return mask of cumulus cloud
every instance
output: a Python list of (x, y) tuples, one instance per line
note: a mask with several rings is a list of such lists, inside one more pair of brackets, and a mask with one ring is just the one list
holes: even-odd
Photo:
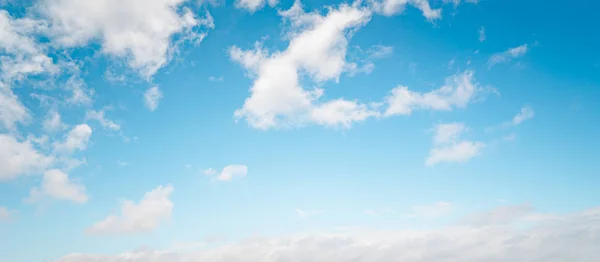
[(29, 110), (25, 107), (14, 93), (8, 87), (3, 87), (0, 81), (0, 130), (4, 129), (5, 130), (14, 131), (18, 123), (23, 124), (28, 122), (30, 118)]
[(424, 17), (431, 21), (441, 18), (442, 14), (442, 9), (433, 9), (430, 4), (428, 0), (370, 0), (369, 2), (372, 6), (373, 10), (386, 16), (389, 16), (402, 13), (405, 9), (408, 4), (414, 7), (419, 9), (422, 13)]
[(69, 201), (81, 204), (88, 202), (88, 197), (86, 193), (86, 187), (83, 185), (70, 180), (69, 176), (61, 170), (55, 169), (50, 169), (44, 173), (42, 182), (40, 187), (31, 189), (30, 196), (26, 201), (32, 203), (41, 201), (46, 197), (61, 200)]
[(455, 108), (464, 108), (476, 99), (478, 94), (480, 94), (487, 90), (479, 85), (475, 80), (473, 71), (468, 70), (446, 78), (444, 85), (438, 89), (433, 90), (426, 93), (421, 93), (409, 90), (407, 86), (399, 86), (393, 89), (386, 98), (387, 108), (384, 115), (388, 116), (397, 115), (409, 115), (415, 110), (428, 110), (449, 111)]
[(146, 107), (151, 111), (155, 111), (157, 108), (161, 99), (162, 99), (163, 95), (158, 86), (156, 86), (149, 88), (144, 94), (144, 99)]
[(31, 139), (27, 139), (22, 141), (10, 135), (4, 134), (0, 134), (0, 155), (0, 181), (14, 179), (21, 175), (35, 174), (41, 172), (46, 168), (53, 164), (54, 160), (53, 156), (47, 156), (37, 150), (34, 145), (35, 142)]
[(492, 55), (489, 59), (487, 63), (489, 68), (490, 68), (497, 64), (503, 63), (507, 63), (516, 58), (518, 58), (524, 56), (528, 51), (528, 44), (524, 44), (522, 45), (517, 47), (511, 48), (501, 53), (499, 53)]
[(433, 142), (434, 146), (430, 151), (429, 157), (426, 160), (426, 165), (431, 166), (443, 162), (456, 163), (465, 162), (474, 157), (479, 155), (481, 150), (485, 147), (485, 144), (481, 142), (475, 142), (462, 139), (461, 137), (468, 129), (461, 123), (449, 123), (447, 124), (439, 124), (435, 126), (435, 132)]
[(139, 203), (135, 203), (129, 200), (125, 201), (122, 205), (120, 215), (111, 215), (99, 222), (93, 225), (85, 231), (89, 234), (98, 235), (133, 234), (151, 231), (155, 229), (164, 221), (170, 218), (174, 204), (169, 198), (174, 189), (170, 184), (165, 186), (160, 186), (153, 190), (146, 193)]
[(85, 46), (96, 41), (100, 43), (102, 53), (112, 56), (126, 59), (129, 66), (139, 72), (142, 76), (149, 78), (168, 62), (173, 51), (175, 38), (196, 40), (202, 38), (203, 34), (198, 32), (200, 26), (213, 27), (212, 18), (208, 15), (206, 19), (198, 18), (188, 9), (184, 5), (187, 0), (104, 0), (94, 1), (62, 0), (42, 0), (35, 6), (36, 10), (49, 25), (46, 33), (52, 40), (55, 45), (66, 48)]
[[(441, 262), (445, 261), (500, 262), (508, 261), (519, 262), (542, 261), (552, 262), (595, 261), (600, 260), (600, 254), (596, 251), (600, 243), (600, 209), (595, 208), (574, 213), (561, 215), (549, 220), (537, 220), (527, 227), (519, 227), (513, 223), (486, 223), (467, 225), (450, 225), (439, 229), (421, 230), (390, 230), (386, 231), (356, 230), (333, 234), (319, 234), (270, 237), (256, 237), (228, 245), (199, 251), (184, 252), (141, 249), (116, 255), (72, 254), (60, 258), (56, 262), (88, 262), (92, 261), (113, 262), (152, 261), (158, 262), (209, 261), (292, 261), (319, 261), (342, 262), (356, 261), (373, 262)], [(524, 217), (519, 211), (510, 220), (518, 222)]]
[(232, 165), (225, 166), (219, 173), (216, 169), (209, 168), (203, 171), (204, 174), (208, 176), (215, 176), (216, 179), (220, 181), (230, 181), (236, 177), (245, 177), (247, 174), (248, 170), (247, 166), (243, 165), (234, 164)]
[(279, 1), (280, 0), (235, 0), (235, 5), (237, 8), (246, 10), (251, 13), (252, 13), (262, 8), (268, 3), (269, 6), (273, 7), (277, 5)]
[(58, 153), (71, 153), (75, 151), (82, 151), (86, 149), (90, 138), (92, 134), (92, 129), (86, 124), (81, 124), (74, 127), (69, 131), (65, 137), (64, 141), (58, 142), (53, 143), (54, 150)]
[(117, 131), (120, 129), (120, 125), (117, 124), (113, 121), (109, 119), (105, 116), (105, 111), (104, 109), (99, 111), (93, 110), (91, 110), (87, 112), (85, 118), (87, 119), (94, 120), (98, 121), (103, 128), (108, 129), (113, 131)]
[[(322, 83), (329, 80), (338, 80), (340, 76), (348, 67), (346, 55), (350, 30), (357, 30), (370, 20), (370, 14), (368, 10), (344, 4), (330, 10), (324, 17), (317, 12), (308, 13), (304, 12), (299, 1), (296, 1), (293, 7), (288, 10), (279, 13), (290, 25), (287, 35), (290, 39), (289, 44), (286, 50), (270, 54), (259, 45), (253, 50), (244, 51), (234, 45), (230, 50), (230, 57), (244, 67), (254, 79), (250, 97), (246, 99), (242, 108), (235, 111), (235, 118), (244, 119), (253, 127), (264, 129), (273, 127), (301, 125), (307, 123), (314, 122), (325, 123), (331, 125), (348, 125), (350, 122), (364, 120), (365, 106), (354, 101), (340, 99), (336, 102), (322, 103), (318, 101), (323, 94), (324, 90), (319, 88), (307, 89), (301, 85), (300, 78), (305, 74), (316, 83)], [(319, 110), (334, 118), (315, 120), (313, 110)]]

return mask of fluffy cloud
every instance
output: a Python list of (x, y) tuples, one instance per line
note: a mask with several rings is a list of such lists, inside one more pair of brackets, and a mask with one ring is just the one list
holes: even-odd
[(21, 175), (32, 174), (41, 172), (52, 164), (55, 158), (47, 156), (39, 152), (34, 146), (34, 142), (29, 139), (21, 141), (12, 136), (4, 134), (0, 134), (0, 155), (0, 181), (13, 179)]
[(26, 201), (31, 203), (40, 201), (47, 197), (60, 200), (64, 200), (82, 204), (88, 202), (88, 197), (86, 193), (86, 187), (69, 179), (68, 175), (62, 171), (57, 169), (52, 169), (45, 172), (43, 178), (41, 186), (38, 188), (33, 188), (30, 193), (30, 197)]
[(31, 119), (28, 109), (23, 105), (15, 94), (9, 88), (3, 87), (0, 81), (0, 130), (4, 129), (12, 131), (16, 128), (17, 123), (25, 124)]
[[(324, 91), (318, 87), (308, 91), (301, 85), (300, 78), (305, 74), (316, 83), (322, 83), (329, 80), (337, 81), (342, 73), (349, 67), (345, 58), (350, 30), (359, 28), (370, 20), (370, 11), (343, 4), (335, 8), (330, 9), (327, 15), (323, 16), (316, 12), (306, 13), (302, 10), (301, 2), (296, 1), (293, 7), (286, 11), (280, 12), (281, 16), (291, 25), (287, 33), (290, 40), (287, 50), (270, 54), (258, 45), (254, 50), (244, 51), (235, 46), (230, 49), (230, 55), (233, 60), (244, 66), (255, 80), (251, 89), (251, 94), (242, 107), (235, 112), (235, 117), (245, 119), (251, 126), (263, 129), (274, 127), (299, 125), (310, 122), (347, 125), (353, 121), (364, 120), (365, 106), (353, 101), (340, 100), (329, 103), (319, 103), (318, 99), (322, 96)], [(314, 116), (322, 114), (312, 113), (316, 109), (332, 117), (315, 119)]]
[(117, 124), (113, 121), (105, 117), (105, 110), (95, 111), (97, 110), (91, 110), (86, 113), (86, 117), (84, 118), (98, 121), (103, 128), (108, 129), (113, 131), (117, 131), (120, 129), (120, 125)]
[(409, 115), (415, 110), (439, 110), (448, 111), (454, 108), (464, 108), (477, 97), (478, 94), (485, 90), (475, 80), (473, 71), (469, 70), (446, 78), (444, 85), (438, 89), (425, 93), (420, 93), (409, 90), (407, 86), (398, 86), (392, 90), (386, 100), (388, 106), (384, 114), (387, 116), (396, 115)]
[(433, 20), (440, 19), (442, 10), (440, 9), (432, 9), (428, 0), (370, 0), (373, 10), (386, 16), (390, 16), (404, 12), (407, 5), (410, 5), (422, 11), (424, 17), (431, 21)]
[(534, 117), (535, 115), (534, 111), (531, 108), (524, 106), (519, 113), (513, 118), (511, 123), (514, 125), (517, 125), (525, 121)]
[[(557, 216), (553, 219), (538, 220), (526, 228), (517, 226), (524, 216), (520, 211), (511, 216), (506, 216), (515, 223), (502, 223), (453, 225), (438, 229), (425, 230), (375, 231), (356, 230), (344, 233), (287, 236), (277, 237), (257, 237), (221, 247), (192, 252), (160, 251), (145, 249), (113, 255), (71, 254), (59, 259), (58, 262), (88, 262), (92, 261), (117, 262), (152, 261), (156, 262), (211, 261), (324, 261), (339, 262), (356, 261), (437, 262), (449, 261), (496, 262), (512, 261), (517, 262), (543, 261), (552, 262), (587, 261), (599, 261), (600, 255), (596, 250), (600, 243), (600, 209), (596, 208), (574, 213)], [(530, 212), (529, 216), (536, 214)]]
[(185, 0), (106, 0), (92, 1), (66, 0), (41, 0), (36, 6), (36, 11), (49, 25), (46, 34), (50, 36), (54, 44), (65, 48), (85, 46), (93, 41), (99, 41), (101, 45), (101, 51), (107, 55), (126, 59), (130, 67), (138, 71), (142, 76), (149, 78), (168, 62), (174, 47), (174, 37), (179, 35), (183, 39), (201, 40), (204, 34), (196, 32), (200, 26), (213, 27), (212, 19), (209, 15), (206, 19), (199, 19), (188, 9), (184, 7)]
[(151, 111), (155, 111), (157, 108), (161, 99), (162, 99), (163, 95), (158, 86), (156, 86), (149, 88), (144, 94), (144, 101), (147, 108)]
[(443, 162), (465, 162), (474, 157), (480, 154), (480, 152), (485, 146), (485, 144), (481, 142), (475, 142), (461, 139), (461, 137), (467, 130), (463, 123), (450, 123), (448, 124), (437, 124), (435, 128), (434, 140), (433, 138), (434, 147), (430, 150), (430, 154), (426, 161), (426, 166), (431, 166)]
[(509, 49), (501, 53), (495, 54), (490, 57), (487, 63), (490, 68), (495, 65), (498, 64), (503, 63), (507, 63), (516, 58), (520, 57), (524, 55), (528, 52), (528, 46), (527, 44), (523, 44), (523, 45)]
[(53, 143), (54, 150), (58, 153), (71, 153), (78, 150), (81, 151), (86, 149), (90, 138), (92, 134), (92, 129), (86, 124), (81, 124), (72, 128), (68, 133), (65, 138), (63, 142), (57, 142)]
[(238, 177), (245, 177), (247, 174), (248, 170), (247, 166), (243, 165), (229, 165), (225, 167), (224, 167), (221, 172), (218, 172), (214, 169), (210, 168), (203, 171), (204, 175), (212, 176), (216, 175), (216, 179), (222, 181), (231, 181), (233, 178)]
[(272, 7), (276, 6), (278, 4), (279, 0), (235, 0), (235, 5), (237, 8), (244, 9), (252, 13), (259, 9), (260, 9), (265, 6), (266, 2), (267, 3)]
[(166, 186), (160, 186), (151, 191), (146, 193), (138, 204), (128, 200), (123, 203), (120, 216), (116, 215), (111, 215), (87, 229), (86, 232), (90, 234), (100, 235), (111, 234), (132, 234), (151, 231), (158, 227), (161, 222), (170, 218), (174, 204), (169, 198), (174, 189), (170, 184)]

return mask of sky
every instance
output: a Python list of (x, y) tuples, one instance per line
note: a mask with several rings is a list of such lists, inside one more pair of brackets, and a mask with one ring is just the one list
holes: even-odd
[(599, 261), (600, 231), (600, 104), (599, 2), (464, 0), (365, 0), (361, 1), (305, 0), (96, 0), (0, 0), (0, 262), (53, 262), (314, 261), (397, 261), (401, 262), (482, 261)]

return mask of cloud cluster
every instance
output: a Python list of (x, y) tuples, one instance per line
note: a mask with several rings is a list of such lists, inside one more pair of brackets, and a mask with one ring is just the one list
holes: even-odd
[(462, 139), (461, 136), (468, 131), (465, 125), (461, 123), (448, 123), (446, 124), (439, 124), (435, 126), (434, 131), (435, 132), (433, 140), (434, 147), (430, 150), (430, 154), (426, 161), (426, 166), (431, 166), (443, 162), (464, 162), (480, 154), (480, 152), (486, 145), (481, 142), (475, 142)]
[(162, 222), (170, 218), (174, 204), (169, 198), (174, 189), (170, 184), (165, 186), (160, 186), (151, 191), (146, 193), (139, 203), (135, 203), (129, 200), (125, 201), (122, 205), (120, 215), (111, 215), (99, 222), (93, 225), (86, 230), (87, 234), (100, 235), (127, 234), (131, 234), (151, 231), (158, 227)]
[[(451, 225), (443, 228), (426, 230), (372, 231), (362, 230), (333, 234), (303, 235), (275, 237), (257, 237), (220, 247), (194, 252), (174, 252), (145, 249), (114, 255), (71, 254), (56, 260), (60, 262), (100, 261), (104, 262), (163, 261), (175, 262), (192, 261), (293, 261), (324, 261), (339, 262), (356, 261), (375, 262), (379, 261), (410, 262), (439, 262), (446, 261), (499, 262), (510, 261), (519, 262), (542, 261), (552, 262), (595, 261), (600, 259), (597, 248), (600, 244), (600, 209), (596, 208), (565, 215), (547, 217), (540, 219), (526, 219), (536, 216), (535, 210), (525, 205), (503, 207), (480, 214), (474, 214), (472, 219), (459, 225)], [(518, 226), (523, 220), (533, 222), (526, 227)]]
[(503, 63), (507, 63), (516, 58), (522, 57), (523, 56), (528, 52), (529, 48), (528, 49), (528, 44), (524, 44), (522, 45), (517, 47), (511, 48), (503, 52), (492, 55), (489, 59), (487, 63), (489, 68), (493, 67), (494, 65)]
[(208, 176), (214, 176), (217, 180), (226, 182), (228, 181), (232, 181), (234, 178), (239, 177), (244, 177), (246, 176), (248, 172), (248, 168), (246, 165), (232, 164), (233, 165), (229, 165), (225, 166), (219, 173), (216, 169), (209, 168), (203, 171), (204, 174)]

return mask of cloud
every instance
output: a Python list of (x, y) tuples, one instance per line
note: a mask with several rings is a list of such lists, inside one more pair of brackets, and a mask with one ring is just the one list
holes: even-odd
[(199, 251), (184, 252), (141, 249), (116, 255), (72, 254), (60, 258), (56, 262), (123, 262), (144, 261), (165, 262), (202, 261), (264, 261), (268, 262), (281, 261), (318, 261), (341, 262), (359, 261), (380, 262), (443, 262), (447, 261), (500, 262), (508, 261), (517, 262), (543, 261), (550, 262), (599, 261), (600, 255), (596, 250), (600, 243), (600, 209), (595, 208), (579, 212), (561, 215), (557, 219), (538, 221), (525, 228), (512, 225), (493, 224), (477, 226), (473, 225), (452, 225), (437, 229), (399, 230), (376, 231), (372, 230), (355, 230), (333, 234), (304, 234), (274, 237), (256, 237), (216, 248), (206, 248)]
[(526, 107), (522, 107), (521, 111), (512, 119), (512, 123), (513, 125), (517, 125), (525, 121), (534, 117), (535, 116), (534, 112), (531, 108), (524, 106)]
[[(329, 123), (338, 123), (346, 126), (349, 121), (364, 118), (355, 116), (361, 113), (351, 109), (361, 109), (365, 107), (352, 101), (345, 102), (341, 100), (333, 104), (319, 103), (318, 99), (324, 94), (323, 89), (316, 88), (308, 90), (301, 85), (300, 80), (304, 74), (315, 83), (319, 84), (329, 80), (337, 81), (342, 73), (348, 69), (348, 63), (345, 58), (351, 30), (357, 30), (370, 20), (370, 11), (343, 4), (329, 10), (324, 17), (317, 12), (305, 13), (302, 9), (300, 2), (296, 1), (293, 7), (279, 13), (289, 25), (287, 35), (290, 39), (288, 47), (283, 51), (270, 54), (257, 44), (254, 50), (244, 51), (235, 46), (230, 48), (230, 58), (244, 67), (254, 79), (250, 97), (245, 100), (243, 107), (237, 110), (234, 115), (238, 119), (244, 119), (253, 127), (263, 129), (275, 127), (296, 126), (308, 123), (314, 122), (312, 110), (332, 110), (331, 115), (337, 119), (319, 119), (318, 122)], [(340, 113), (352, 115), (339, 118)]]
[(68, 133), (65, 138), (63, 142), (57, 142), (53, 143), (54, 150), (58, 153), (71, 153), (75, 151), (82, 151), (86, 149), (90, 138), (92, 134), (92, 129), (86, 124), (81, 124), (72, 128)]
[(522, 204), (520, 205), (506, 206), (502, 206), (485, 212), (473, 214), (466, 217), (462, 219), (460, 223), (473, 226), (507, 225), (511, 224), (519, 220), (527, 217), (531, 218), (534, 213), (534, 207), (529, 204)]
[(223, 82), (224, 80), (223, 76), (215, 77), (216, 76), (211, 76), (207, 79), (209, 79), (209, 81), (216, 82)]
[(487, 133), (488, 132), (492, 132), (498, 129), (502, 128), (506, 128), (514, 126), (516, 126), (527, 120), (532, 119), (535, 115), (534, 110), (527, 106), (523, 106), (519, 112), (514, 116), (512, 120), (508, 121), (505, 122), (497, 126), (494, 126), (486, 128)]
[(481, 26), (478, 32), (479, 32), (479, 40), (480, 42), (484, 42), (486, 39), (485, 29), (482, 25), (482, 28)]
[(41, 172), (46, 168), (53, 164), (54, 160), (53, 156), (47, 156), (39, 152), (34, 146), (34, 142), (30, 139), (20, 141), (16, 138), (10, 135), (4, 134), (0, 134), (0, 155), (0, 181), (14, 179), (21, 175), (34, 174)]
[(403, 13), (407, 5), (410, 5), (414, 7), (419, 9), (422, 13), (424, 17), (431, 21), (436, 20), (441, 18), (442, 9), (432, 9), (428, 0), (370, 0), (369, 2), (371, 5), (373, 10), (376, 12), (386, 16), (389, 16), (398, 14)]
[(385, 214), (394, 212), (393, 211), (393, 210), (389, 208), (383, 208), (381, 209), (367, 209), (362, 212), (366, 214), (366, 215), (373, 216), (379, 216)]
[(174, 189), (170, 184), (165, 186), (160, 186), (149, 192), (145, 193), (144, 197), (137, 204), (132, 201), (128, 200), (123, 203), (120, 215), (111, 215), (90, 227), (85, 231), (89, 234), (96, 235), (108, 235), (133, 234), (152, 231), (158, 227), (162, 222), (170, 218), (174, 204), (169, 198)]
[(15, 130), (17, 123), (26, 124), (30, 120), (30, 116), (29, 111), (21, 102), (11, 89), (2, 86), (2, 84), (0, 81), (0, 130), (3, 129), (11, 131)]
[(47, 132), (53, 133), (62, 131), (68, 128), (66, 124), (62, 122), (60, 113), (56, 110), (50, 110), (46, 116), (42, 124), (43, 129)]
[(280, 0), (236, 0), (235, 3), (235, 7), (241, 9), (247, 10), (248, 12), (252, 13), (264, 7), (267, 2), (269, 6), (273, 7), (277, 5), (279, 1)]
[(525, 55), (528, 51), (528, 46), (527, 44), (523, 44), (523, 45), (513, 48), (507, 50), (501, 53), (499, 53), (492, 55), (489, 59), (487, 63), (489, 68), (497, 64), (503, 63), (507, 63), (514, 59)]
[(30, 196), (25, 202), (33, 203), (41, 201), (46, 197), (61, 200), (70, 201), (81, 204), (88, 202), (88, 197), (86, 193), (86, 188), (84, 185), (76, 183), (70, 180), (67, 174), (60, 170), (56, 169), (50, 169), (44, 173), (42, 183), (40, 187), (31, 189)]
[(393, 46), (377, 45), (373, 46), (367, 50), (367, 53), (370, 58), (382, 58), (387, 57), (393, 54), (394, 50)]
[(238, 177), (245, 177), (247, 174), (248, 170), (247, 166), (234, 164), (235, 165), (229, 165), (225, 167), (220, 171), (222, 172), (217, 172), (215, 169), (209, 168), (203, 171), (204, 174), (208, 176), (214, 176), (216, 175), (215, 179), (222, 181), (231, 181), (233, 178)]
[(86, 113), (85, 119), (87, 120), (88, 119), (95, 120), (99, 122), (103, 128), (108, 129), (113, 131), (117, 131), (120, 129), (120, 125), (119, 125), (105, 117), (105, 110), (95, 111), (96, 110), (91, 110)]
[(320, 210), (307, 210), (296, 208), (295, 211), (296, 215), (300, 218), (302, 219), (306, 219), (311, 217), (322, 213), (322, 211)]
[(162, 99), (163, 95), (158, 86), (156, 86), (149, 88), (144, 94), (144, 99), (146, 107), (151, 111), (155, 111), (157, 108), (161, 99)]
[(16, 212), (17, 211), (9, 210), (8, 208), (0, 206), (0, 222), (4, 222), (9, 221), (13, 218), (13, 216)]
[(386, 98), (387, 109), (384, 114), (385, 116), (400, 115), (409, 115), (415, 110), (426, 110), (449, 111), (455, 108), (464, 108), (476, 99), (478, 95), (487, 90), (479, 86), (474, 77), (474, 71), (468, 70), (446, 78), (444, 85), (438, 89), (425, 93), (420, 93), (410, 90), (405, 86), (399, 86), (393, 89)]
[(439, 202), (429, 205), (420, 205), (411, 207), (411, 212), (407, 215), (408, 217), (423, 218), (437, 218), (448, 214), (452, 212), (454, 206), (450, 203), (444, 202)]
[(467, 128), (461, 123), (451, 123), (447, 124), (439, 124), (435, 126), (435, 132), (433, 140), (434, 147), (430, 151), (429, 157), (427, 158), (425, 164), (431, 166), (443, 162), (456, 163), (465, 162), (480, 154), (480, 152), (486, 145), (481, 142), (475, 142), (461, 139), (462, 135), (467, 132)]
[(170, 60), (170, 56), (174, 51), (176, 39), (184, 40), (189, 39), (193, 41), (200, 40), (204, 36), (199, 31), (202, 26), (209, 28), (213, 27), (212, 19), (208, 14), (206, 19), (197, 18), (191, 11), (184, 6), (185, 0), (101, 0), (92, 2), (75, 0), (41, 0), (35, 7), (36, 11), (49, 25), (45, 33), (50, 37), (54, 45), (65, 48), (82, 47), (97, 41), (101, 46), (101, 52), (111, 57), (116, 57), (125, 59), (130, 67), (146, 78), (151, 77)]

